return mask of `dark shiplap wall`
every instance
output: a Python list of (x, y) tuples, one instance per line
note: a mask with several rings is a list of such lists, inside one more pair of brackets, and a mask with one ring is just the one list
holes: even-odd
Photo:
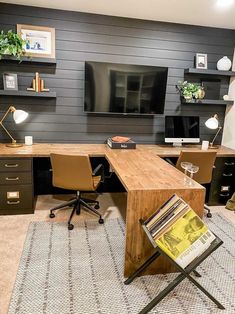
[[(89, 116), (83, 112), (84, 70), (84, 61), (89, 60), (161, 66), (169, 66), (165, 111), (165, 115), (181, 114), (190, 115), (201, 115), (201, 138), (206, 139), (214, 133), (203, 126), (205, 121), (212, 113), (218, 113), (223, 120), (226, 106), (198, 105), (180, 105), (179, 96), (175, 89), (175, 85), (178, 81), (183, 79), (184, 68), (193, 67), (193, 61), (195, 54), (199, 52), (208, 54), (208, 68), (215, 69), (217, 60), (226, 55), (231, 59), (235, 45), (235, 31), (227, 30), (139, 20), (56, 10), (45, 9), (33, 7), (10, 5), (0, 3), (0, 29), (7, 30), (11, 29), (15, 30), (16, 24), (26, 24), (56, 27), (56, 53), (57, 63), (56, 68), (46, 66), (26, 65), (0, 65), (0, 71), (8, 71), (17, 72), (20, 88), (24, 89), (29, 86), (34, 74), (32, 72), (41, 72), (41, 77), (46, 79), (47, 87), (57, 92), (57, 100), (14, 98), (0, 97), (0, 109), (1, 115), (11, 102), (18, 108), (24, 109), (31, 113), (27, 123), (13, 127), (9, 119), (6, 124), (17, 138), (22, 140), (25, 135), (33, 135), (35, 142), (78, 142), (103, 143), (107, 137), (114, 135), (124, 135), (132, 137), (137, 143), (162, 143), (164, 138), (164, 115), (155, 116), (153, 119), (149, 118), (108, 117), (95, 115)], [(0, 131), (1, 140), (8, 138)]]

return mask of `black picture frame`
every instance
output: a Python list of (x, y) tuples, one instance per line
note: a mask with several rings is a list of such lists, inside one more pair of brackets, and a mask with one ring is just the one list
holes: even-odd
[(196, 54), (195, 63), (195, 67), (198, 69), (207, 69), (207, 54), (202, 53), (198, 53)]
[(11, 90), (18, 91), (18, 81), (17, 74), (15, 73), (3, 73), (3, 84), (4, 90)]

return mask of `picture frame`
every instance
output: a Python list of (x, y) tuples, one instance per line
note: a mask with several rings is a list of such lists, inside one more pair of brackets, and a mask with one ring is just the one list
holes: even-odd
[(18, 91), (18, 81), (17, 74), (15, 73), (3, 73), (3, 84), (4, 90), (9, 90)]
[(196, 54), (195, 65), (197, 69), (207, 69), (207, 54), (202, 53), (198, 53)]
[(50, 58), (54, 59), (55, 57), (55, 28), (54, 28), (39, 26), (21, 24), (17, 24), (17, 32), (21, 37), (23, 39), (27, 41), (27, 42), (24, 48), (25, 50), (25, 56), (34, 57), (46, 58)]

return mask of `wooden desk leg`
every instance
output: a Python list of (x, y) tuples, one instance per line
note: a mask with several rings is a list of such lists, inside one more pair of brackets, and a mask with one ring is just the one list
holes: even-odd
[[(128, 277), (135, 271), (154, 253), (153, 248), (143, 230), (139, 222), (139, 218), (145, 219), (150, 216), (153, 212), (175, 193), (180, 197), (182, 197), (195, 211), (201, 218), (203, 215), (203, 207), (205, 199), (205, 189), (189, 189), (187, 190), (183, 189), (181, 190), (155, 190), (129, 191), (127, 199), (126, 226), (126, 244), (125, 255), (124, 276)], [(143, 273), (143, 275), (150, 274), (172, 272), (176, 270), (165, 258), (161, 256)]]

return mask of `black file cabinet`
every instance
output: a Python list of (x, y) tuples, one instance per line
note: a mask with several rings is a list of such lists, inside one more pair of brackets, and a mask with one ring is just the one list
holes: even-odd
[(0, 215), (23, 214), (28, 214), (34, 212), (34, 199), (33, 188), (32, 165), (32, 158), (1, 158), (0, 161)]
[(233, 157), (221, 157), (216, 159), (215, 167), (213, 171), (213, 175), (209, 193), (208, 205), (224, 205), (232, 195), (235, 191), (235, 158)]

